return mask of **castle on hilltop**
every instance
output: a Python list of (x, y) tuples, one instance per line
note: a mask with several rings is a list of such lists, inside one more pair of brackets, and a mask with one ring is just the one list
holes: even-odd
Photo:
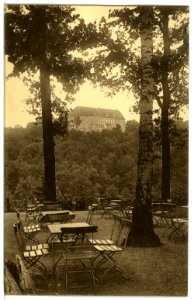
[(86, 132), (95, 131), (101, 131), (104, 129), (112, 129), (116, 127), (118, 124), (123, 132), (125, 129), (125, 120), (122, 114), (122, 113), (117, 110), (116, 110), (97, 108), (85, 107), (79, 106), (72, 110), (73, 111), (69, 113), (68, 120), (69, 126), (69, 130), (73, 129), (82, 131)]

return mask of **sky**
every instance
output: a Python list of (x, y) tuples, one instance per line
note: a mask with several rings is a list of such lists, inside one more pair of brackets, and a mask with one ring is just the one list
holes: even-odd
[[(127, 93), (120, 93), (115, 96), (111, 98), (106, 97), (104, 92), (99, 88), (94, 88), (91, 83), (87, 82), (80, 86), (79, 92), (74, 96), (76, 100), (71, 104), (68, 105), (69, 108), (73, 108), (77, 106), (87, 106), (97, 108), (101, 108), (116, 109), (120, 111), (123, 115), (126, 120), (134, 119), (139, 120), (139, 116), (137, 114), (129, 112), (129, 108), (134, 102), (133, 95), (127, 97)], [(27, 112), (27, 106), (24, 101), (24, 99), (31, 95), (27, 87), (23, 84), (22, 80), (16, 78), (12, 78), (5, 81), (5, 127), (13, 127), (17, 125), (24, 127), (30, 122), (35, 122), (35, 117)], [(9, 74), (8, 68), (11, 70), (11, 64), (7, 64), (7, 74)], [(58, 89), (59, 95), (63, 96), (62, 89)]]
[[(120, 111), (123, 115), (126, 121), (134, 119), (139, 121), (139, 116), (136, 114), (129, 111), (130, 106), (134, 104), (134, 98), (132, 94), (129, 97), (126, 92), (124, 93), (120, 93), (115, 96), (111, 98), (106, 97), (104, 92), (99, 88), (94, 88), (92, 84), (88, 81), (81, 86), (79, 92), (75, 95), (75, 99), (76, 99), (73, 103), (68, 105), (69, 108), (73, 108), (77, 106), (87, 106), (97, 108), (116, 109)], [(14, 127), (17, 125), (24, 127), (30, 122), (35, 122), (35, 117), (27, 112), (27, 107), (23, 100), (30, 95), (28, 88), (23, 84), (22, 80), (16, 78), (12, 78), (5, 81), (5, 114), (4, 121), (6, 127)], [(93, 20), (100, 21), (103, 15), (107, 18), (110, 7), (106, 6), (76, 6), (76, 9), (80, 15), (84, 18), (86, 22), (95, 21)], [(11, 72), (12, 68), (12, 64), (6, 61), (5, 64), (5, 74), (6, 76)]]
[[(135, 100), (132, 93), (127, 96), (127, 92), (119, 93), (112, 97), (106, 97), (104, 92), (100, 88), (96, 88), (88, 81), (81, 86), (79, 92), (75, 96), (75, 100), (72, 104), (68, 104), (68, 108), (73, 108), (77, 106), (87, 106), (97, 108), (116, 109), (120, 111), (123, 115), (126, 121), (135, 119), (135, 120), (139, 121), (139, 115), (131, 111), (130, 108), (135, 102)], [(23, 83), (21, 79), (16, 78), (12, 78), (5, 81), (5, 85), (4, 122), (5, 127), (14, 127), (17, 125), (24, 127), (30, 122), (35, 122), (35, 116), (28, 113), (27, 110), (27, 106), (24, 101), (30, 94), (28, 89)], [(107, 18), (109, 11), (114, 6), (95, 6), (91, 5), (87, 6), (75, 5), (76, 9), (79, 14), (85, 19), (85, 22), (92, 22), (96, 20), (98, 22), (103, 16)], [(5, 60), (5, 77), (11, 72), (13, 65)], [(58, 87), (59, 96), (63, 97), (62, 88)], [(187, 119), (187, 112), (182, 115), (183, 119)]]

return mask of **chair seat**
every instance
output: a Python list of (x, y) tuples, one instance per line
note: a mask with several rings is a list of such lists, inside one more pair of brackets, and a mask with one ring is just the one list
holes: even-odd
[(36, 232), (40, 231), (41, 229), (39, 226), (39, 225), (34, 226), (36, 225), (32, 226), (24, 226), (23, 229), (25, 233), (29, 233)]
[(40, 249), (42, 250), (38, 250), (24, 251), (23, 255), (24, 253), (24, 257), (35, 257), (39, 256), (48, 255), (49, 253), (48, 249)]
[[(94, 250), (88, 249), (82, 249), (75, 247), (70, 248), (72, 249), (66, 249), (71, 252), (65, 252), (63, 253), (64, 265), (63, 273), (65, 273), (65, 280), (66, 290), (68, 290), (68, 288), (74, 288), (89, 287), (90, 285), (90, 280), (94, 289), (95, 287), (95, 281), (94, 270), (93, 261), (95, 258), (96, 254)], [(77, 273), (77, 277), (75, 277), (74, 278), (73, 282), (70, 282), (72, 275), (75, 276)], [(78, 284), (74, 284), (78, 279)], [(85, 273), (85, 274), (81, 275), (81, 273)], [(86, 276), (86, 272), (88, 275)], [(69, 276), (71, 273), (71, 277)], [(83, 281), (80, 283), (79, 281)]]
[(111, 240), (109, 239), (89, 239), (89, 242), (94, 245), (98, 244), (99, 245), (111, 245), (115, 243)]
[(25, 249), (25, 251), (30, 251), (34, 250), (34, 251), (38, 250), (49, 249), (49, 245), (46, 243), (42, 244), (34, 245), (27, 245)]
[(115, 245), (94, 245), (94, 248), (98, 250), (100, 252), (109, 251), (114, 252), (118, 252), (123, 250), (122, 248)]

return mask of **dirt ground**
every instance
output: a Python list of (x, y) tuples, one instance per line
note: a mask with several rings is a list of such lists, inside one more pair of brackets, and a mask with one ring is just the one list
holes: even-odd
[[(129, 276), (130, 279), (126, 280), (117, 272), (112, 272), (108, 273), (102, 282), (97, 283), (95, 291), (91, 288), (87, 289), (81, 288), (69, 292), (68, 295), (80, 295), (103, 296), (187, 296), (188, 292), (188, 243), (171, 241), (162, 237), (164, 229), (164, 227), (156, 227), (155, 231), (161, 239), (162, 246), (155, 248), (138, 248), (128, 247), (122, 252), (116, 258), (119, 263), (125, 270)], [(4, 259), (14, 260), (15, 253), (20, 253), (15, 238), (13, 230), (13, 224), (16, 220), (16, 215), (13, 213), (6, 213), (4, 219)], [(109, 238), (113, 220), (109, 217), (104, 217), (102, 218), (100, 214), (96, 214), (93, 220), (93, 224), (98, 225), (98, 231), (95, 235), (95, 238)], [(51, 282), (49, 286), (48, 295), (67, 295), (64, 288), (63, 276), (57, 285)], [(76, 214), (74, 221), (81, 221), (86, 220), (87, 212), (75, 212)], [(22, 217), (24, 220), (24, 215)]]

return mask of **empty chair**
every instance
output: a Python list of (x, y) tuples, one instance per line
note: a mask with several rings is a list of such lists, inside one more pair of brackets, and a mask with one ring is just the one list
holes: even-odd
[(121, 218), (120, 217), (120, 222), (119, 233), (117, 238), (117, 242), (112, 244), (94, 244), (94, 248), (97, 250), (98, 254), (94, 260), (95, 264), (95, 269), (100, 273), (100, 277), (99, 280), (103, 280), (107, 273), (114, 270), (118, 271), (124, 278), (128, 279), (128, 276), (123, 268), (119, 265), (114, 256), (120, 253), (124, 250), (131, 225), (131, 221), (127, 219)]
[(25, 220), (26, 224), (28, 224), (32, 223), (32, 224), (36, 223), (39, 215), (39, 211), (38, 213), (37, 208), (35, 204), (36, 203), (31, 202), (31, 203), (26, 202), (25, 205)]
[[(76, 231), (74, 234), (71, 234), (71, 238), (75, 239), (73, 240), (76, 241), (81, 240), (82, 242), (82, 244), (87, 235), (87, 231), (88, 230), (84, 231), (84, 228), (81, 234), (80, 232), (79, 235)], [(88, 209), (88, 213), (86, 219), (86, 223), (90, 225), (92, 225), (93, 222), (94, 210), (92, 206), (89, 206)], [(63, 233), (63, 238), (65, 235), (63, 231)]]
[(94, 245), (98, 244), (107, 245), (117, 244), (120, 236), (121, 226), (120, 220), (120, 216), (119, 216), (115, 214), (113, 216), (113, 224), (110, 236), (106, 239), (99, 239), (101, 238), (93, 239), (89, 239), (89, 242), (93, 244)]
[[(65, 285), (67, 291), (70, 288), (75, 288), (88, 287), (91, 285), (94, 289), (95, 287), (95, 271), (93, 263), (93, 261), (96, 255), (94, 249), (81, 249), (79, 246), (79, 249), (75, 249), (77, 250), (71, 248), (71, 252), (64, 252), (63, 255), (64, 263), (64, 267), (63, 271), (65, 275)], [(74, 279), (74, 283), (76, 280), (78, 284), (72, 283), (73, 279), (71, 277), (73, 275)], [(82, 283), (80, 283), (80, 279), (82, 279)]]
[(36, 236), (41, 230), (41, 227), (37, 224), (24, 226), (19, 216), (18, 221), (18, 226), (20, 226), (20, 231), (21, 229), (25, 239), (29, 242), (35, 243), (39, 243), (39, 242)]
[(14, 224), (14, 229), (15, 235), (19, 245), (22, 257), (29, 269), (30, 268), (35, 268), (42, 272), (46, 277), (47, 275), (47, 269), (45, 265), (40, 261), (41, 258), (47, 256), (49, 253), (49, 245), (46, 243), (35, 243), (32, 245), (27, 244), (26, 241), (23, 229), (21, 228), (21, 224), (22, 223), (18, 222)]
[(20, 214), (19, 212), (15, 212), (17, 213), (17, 223), (19, 227), (22, 231), (23, 233), (24, 239), (28, 241), (28, 242), (39, 243), (38, 238), (37, 240), (36, 236), (41, 230), (40, 226), (37, 224), (23, 226), (23, 224), (20, 218)]
[(166, 227), (164, 231), (163, 232), (163, 237), (167, 237), (169, 239), (173, 239), (176, 241), (183, 241), (187, 239), (188, 229), (188, 219), (184, 218), (179, 218), (178, 214), (177, 216), (177, 211), (171, 212), (173, 211), (166, 213), (165, 216)]
[[(95, 288), (95, 271), (94, 267), (93, 262), (96, 256), (96, 252), (91, 244), (82, 244), (78, 246), (74, 244), (74, 245), (66, 248), (66, 251), (63, 252), (63, 257), (62, 274), (65, 275), (65, 286), (66, 290), (73, 288), (90, 287)], [(80, 233), (80, 228), (61, 228), (62, 234), (67, 235), (75, 234), (78, 235), (78, 229)], [(89, 233), (93, 235), (97, 230), (97, 226), (91, 226), (89, 227), (82, 227), (81, 231), (85, 234), (90, 234)], [(59, 274), (59, 272), (56, 273)], [(75, 283), (76, 280), (76, 285)]]

